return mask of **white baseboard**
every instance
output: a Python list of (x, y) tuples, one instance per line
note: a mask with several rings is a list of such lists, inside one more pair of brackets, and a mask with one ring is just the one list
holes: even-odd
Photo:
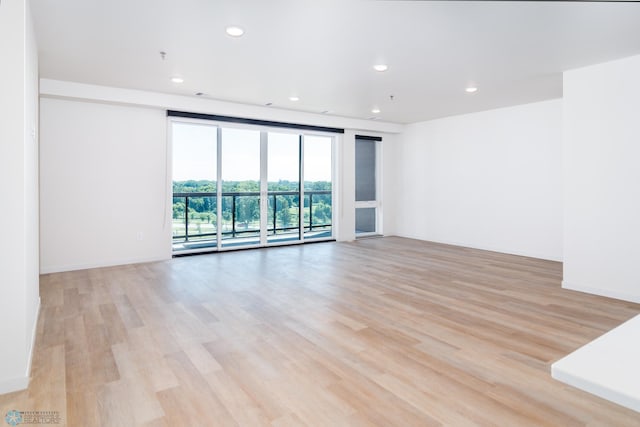
[(418, 240), (444, 244), (488, 251), (512, 255), (527, 257), (558, 262), (562, 262), (561, 257), (534, 252), (514, 250), (489, 246), (473, 244), (474, 243), (454, 241), (445, 239), (436, 240), (400, 233), (396, 233), (394, 236)]
[(40, 274), (46, 274), (71, 271), (97, 268), (118, 266), (123, 265), (162, 261), (171, 259), (171, 255), (166, 256), (161, 256), (145, 258), (135, 258), (115, 260), (111, 260), (102, 262), (78, 264), (61, 265), (41, 266), (40, 270)]
[(640, 303), (640, 295), (634, 294), (630, 294), (613, 290), (589, 286), (585, 286), (575, 283), (564, 280), (562, 282), (562, 288), (586, 293), (617, 299), (636, 303)]
[(34, 320), (30, 343), (30, 347), (28, 353), (27, 367), (24, 376), (0, 381), (0, 394), (9, 393), (26, 389), (28, 388), (29, 384), (31, 369), (37, 331), (41, 300), (38, 297), (38, 303)]

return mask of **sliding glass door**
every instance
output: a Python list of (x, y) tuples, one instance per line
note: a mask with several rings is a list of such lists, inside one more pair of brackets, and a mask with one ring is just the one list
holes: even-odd
[(221, 131), (221, 162), (220, 166), (221, 174), (221, 233), (222, 247), (260, 245), (261, 225), (261, 196), (260, 192), (261, 176), (261, 136), (259, 131), (240, 129), (223, 129)]
[(300, 241), (300, 153), (301, 139), (300, 135), (268, 132), (267, 169), (267, 182), (268, 212), (267, 243)]
[(173, 147), (173, 183), (172, 228), (174, 250), (191, 250), (206, 247), (217, 246), (218, 233), (217, 194), (218, 136), (216, 127), (175, 122), (172, 127), (172, 139), (177, 142)]
[(171, 121), (173, 154), (173, 248), (175, 252), (228, 249), (277, 245), (332, 238), (333, 221), (332, 154), (333, 138), (329, 136), (313, 135), (248, 128), (229, 127), (197, 122)]
[(303, 220), (304, 240), (331, 238), (332, 234), (333, 203), (332, 166), (332, 138), (321, 136), (304, 136), (304, 160), (303, 164), (304, 178), (304, 207)]

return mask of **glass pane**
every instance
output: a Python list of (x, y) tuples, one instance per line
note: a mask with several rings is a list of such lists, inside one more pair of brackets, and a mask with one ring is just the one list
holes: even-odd
[(355, 165), (356, 169), (356, 201), (376, 201), (376, 142), (374, 141), (356, 139)]
[(240, 129), (222, 129), (222, 150), (221, 154), (222, 166), (222, 219), (221, 223), (223, 247), (259, 244), (260, 216), (260, 131)]
[(356, 208), (356, 234), (367, 233), (374, 233), (376, 230), (376, 208)]
[(295, 134), (268, 133), (268, 167), (267, 171), (268, 179), (268, 200), (269, 204), (268, 215), (267, 239), (269, 243), (276, 242), (295, 241), (300, 239), (299, 220), (299, 186), (300, 164), (299, 158), (300, 136)]
[(216, 229), (217, 223), (216, 219), (217, 135), (217, 128), (213, 126), (187, 123), (172, 123), (173, 179), (173, 247), (174, 251), (204, 247), (217, 247)]
[(329, 238), (332, 234), (332, 137), (304, 136), (304, 195), (303, 212), (304, 236), (305, 240), (317, 238)]

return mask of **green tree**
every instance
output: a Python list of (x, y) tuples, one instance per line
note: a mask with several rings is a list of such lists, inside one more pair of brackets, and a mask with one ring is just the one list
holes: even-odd
[(173, 205), (173, 218), (175, 219), (179, 219), (184, 217), (185, 210), (185, 206), (184, 202), (175, 202)]
[(291, 214), (289, 208), (289, 203), (286, 197), (278, 196), (279, 202), (279, 207), (278, 211), (281, 219), (282, 227), (288, 227), (291, 221)]

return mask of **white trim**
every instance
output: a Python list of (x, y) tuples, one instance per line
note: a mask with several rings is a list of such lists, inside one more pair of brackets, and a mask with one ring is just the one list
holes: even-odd
[(218, 246), (208, 246), (210, 247), (205, 247), (193, 249), (186, 249), (172, 252), (172, 258), (178, 257), (186, 255), (190, 255), (204, 253), (216, 253), (219, 251), (217, 247)]
[[(268, 138), (269, 132), (261, 131), (260, 134), (260, 158), (259, 201), (259, 222), (260, 226), (259, 239), (261, 246), (266, 246), (268, 239), (267, 232), (268, 224), (268, 182)], [(274, 215), (276, 215), (277, 210), (274, 205)]]
[(20, 377), (0, 381), (0, 395), (27, 389), (29, 385), (30, 379), (33, 356), (33, 353), (35, 349), (35, 345), (38, 327), (38, 323), (41, 304), (41, 300), (38, 296), (38, 302), (31, 334), (30, 346), (28, 352), (28, 357), (25, 375)]
[(524, 251), (516, 251), (509, 249), (481, 245), (479, 246), (468, 242), (464, 242), (445, 240), (427, 238), (401, 233), (394, 233), (393, 236), (401, 237), (411, 239), (456, 246), (467, 248), (476, 249), (500, 253), (511, 255), (527, 257), (556, 262), (562, 262), (562, 259), (550, 256), (546, 254), (536, 253)]
[(171, 260), (171, 252), (165, 256), (159, 257), (128, 258), (112, 260), (102, 263), (71, 264), (65, 265), (43, 266), (40, 270), (40, 274), (46, 274), (79, 270), (98, 268), (109, 267), (152, 262)]
[(564, 280), (562, 282), (562, 288), (565, 289), (587, 293), (602, 296), (636, 303), (640, 303), (640, 295), (614, 291), (607, 289), (582, 285)]
[(376, 200), (377, 204), (376, 215), (376, 231), (378, 235), (384, 235), (383, 220), (383, 189), (384, 185), (383, 176), (383, 157), (384, 159), (383, 150), (383, 140), (375, 141), (376, 145)]
[[(223, 129), (235, 129), (259, 132), (260, 138), (260, 197), (260, 227), (259, 244), (245, 245), (235, 245), (223, 248), (222, 230), (221, 223), (217, 223), (217, 247), (210, 246), (199, 248), (173, 251), (173, 237), (171, 234), (171, 250), (172, 256), (177, 256), (197, 253), (276, 246), (288, 244), (305, 243), (304, 222), (304, 149), (306, 137), (326, 138), (330, 140), (332, 199), (332, 215), (331, 236), (325, 240), (334, 240), (336, 226), (335, 213), (335, 190), (336, 186), (334, 182), (335, 166), (334, 148), (336, 143), (336, 134), (319, 132), (306, 132), (302, 130), (291, 128), (275, 128), (267, 126), (232, 123), (228, 127), (226, 122), (176, 117), (168, 117), (168, 144), (167, 153), (173, 153), (173, 125), (178, 123), (215, 128), (217, 132), (217, 152), (216, 193), (218, 202), (216, 211), (218, 219), (222, 218), (222, 211), (223, 159), (222, 152), (224, 141), (222, 134)], [(268, 205), (269, 201), (268, 178), (268, 150), (270, 133), (284, 133), (297, 136), (299, 151), (298, 159), (299, 181), (299, 216), (300, 220), (298, 240), (285, 242), (269, 241), (268, 228)], [(171, 201), (173, 194), (172, 173), (168, 173), (167, 192), (166, 199)], [(170, 210), (170, 232), (172, 235), (172, 210)], [(310, 238), (311, 242), (320, 241), (324, 239)]]
[(331, 230), (331, 239), (336, 240), (338, 235), (339, 210), (342, 205), (338, 190), (341, 184), (340, 180), (341, 176), (339, 168), (340, 164), (340, 151), (337, 149), (339, 142), (342, 143), (342, 135), (337, 135), (332, 138), (331, 145), (331, 180), (332, 184), (331, 188), (332, 206), (332, 216), (331, 221), (332, 225)]
[(356, 209), (361, 208), (378, 208), (378, 203), (377, 199), (372, 201), (356, 201), (355, 203), (355, 207)]
[(217, 250), (222, 250), (222, 202), (222, 128), (217, 125), (216, 138), (216, 228)]
[[(354, 214), (359, 209), (373, 208), (375, 212), (374, 230), (370, 232), (362, 232), (358, 233), (357, 230), (354, 230), (356, 239), (383, 235), (382, 202), (382, 193), (383, 183), (382, 172), (383, 168), (382, 159), (383, 155), (382, 150), (382, 141), (360, 139), (362, 141), (366, 141), (374, 144), (374, 153), (375, 157), (374, 162), (374, 170), (375, 200), (361, 201), (354, 201)], [(356, 147), (359, 139), (356, 135)], [(356, 149), (356, 158), (357, 156), (357, 147)]]
[(196, 254), (213, 254), (246, 250), (269, 249), (267, 248), (301, 245), (308, 243), (310, 244), (324, 242), (337, 242), (333, 237), (326, 237), (324, 238), (309, 238), (305, 241), (295, 241), (273, 242), (269, 243), (267, 246), (251, 245), (227, 247), (219, 250), (214, 246), (188, 250), (181, 250), (173, 253), (173, 257), (178, 257)]
[(165, 213), (166, 217), (163, 226), (163, 230), (166, 230), (169, 236), (169, 239), (167, 243), (169, 252), (173, 252), (173, 126), (174, 122), (171, 120), (167, 120), (167, 130), (165, 169)]
[[(305, 158), (304, 154), (305, 152), (306, 138), (305, 134), (298, 134), (298, 185), (299, 194), (298, 209), (298, 226), (299, 240), (304, 243), (304, 203), (305, 191), (304, 182)], [(310, 220), (312, 220), (312, 208), (310, 205)], [(277, 210), (275, 205), (274, 208), (274, 215), (276, 215)], [(331, 173), (333, 173), (333, 162), (331, 165)], [(331, 143), (333, 145), (333, 139)], [(333, 181), (332, 186), (333, 188)]]
[(38, 297), (38, 301), (31, 335), (30, 347), (28, 353), (28, 360), (26, 376), (28, 380), (30, 376), (31, 371), (33, 356), (33, 352), (34, 352), (37, 333), (39, 316), (41, 307), (41, 299), (42, 298)]

